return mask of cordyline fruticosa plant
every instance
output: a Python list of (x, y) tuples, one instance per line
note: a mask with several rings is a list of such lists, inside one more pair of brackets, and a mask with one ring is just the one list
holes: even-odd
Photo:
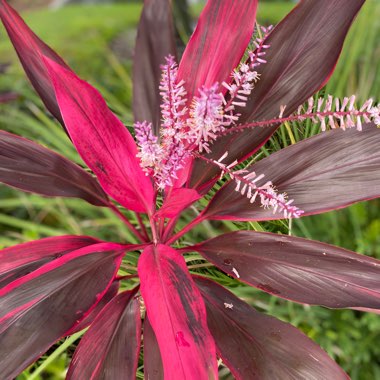
[[(2, 379), (12, 379), (62, 337), (89, 326), (73, 357), (67, 379), (135, 379), (143, 330), (145, 379), (217, 379), (219, 358), (237, 379), (343, 379), (348, 377), (323, 350), (292, 326), (257, 311), (215, 282), (189, 273), (183, 255), (195, 251), (230, 276), (276, 296), (306, 304), (337, 308), (380, 309), (380, 261), (320, 242), (276, 234), (245, 231), (224, 234), (192, 246), (173, 244), (193, 227), (206, 220), (263, 221), (321, 213), (380, 196), (379, 108), (370, 100), (358, 106), (354, 96), (340, 100), (328, 96), (302, 105), (324, 85), (333, 72), (347, 32), (365, 0), (301, 0), (292, 12), (274, 28), (255, 28), (257, 0), (209, 0), (177, 66), (170, 2), (163, 0), (146, 0), (138, 31), (134, 71), (134, 137), (108, 108), (98, 91), (75, 75), (63, 60), (34, 34), (5, 0), (1, 0), (0, 15), (29, 79), (51, 113), (59, 121), (95, 177), (63, 157), (38, 144), (6, 132), (0, 132), (0, 180), (9, 186), (47, 196), (79, 197), (97, 207), (110, 207), (134, 233), (142, 244), (111, 243), (84, 236), (62, 236), (31, 242), (4, 249), (0, 254), (1, 299), (0, 304), (0, 371)], [(306, 119), (320, 124), (323, 133), (290, 146), (242, 170), (235, 166), (257, 152), (283, 122)], [(219, 178), (225, 177), (224, 186), (214, 195), (206, 208), (184, 229), (174, 232), (182, 211), (207, 194)], [(141, 251), (136, 274), (140, 285), (119, 295), (119, 283), (128, 279), (117, 275), (123, 256), (129, 251)], [(123, 207), (139, 215), (140, 225), (133, 225), (119, 209)]]

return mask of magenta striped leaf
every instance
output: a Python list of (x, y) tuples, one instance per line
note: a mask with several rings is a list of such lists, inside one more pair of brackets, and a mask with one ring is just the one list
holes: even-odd
[(138, 362), (140, 348), (141, 330), (141, 322), (139, 301), (135, 297), (137, 288), (132, 291), (123, 292), (106, 305), (99, 315), (95, 319), (86, 333), (80, 342), (74, 354), (67, 376), (68, 380), (73, 380), (90, 379), (94, 380), (101, 379), (135, 379)]
[(207, 327), (205, 307), (201, 297), (188, 271), (183, 257), (171, 247), (160, 244), (156, 246), (150, 246), (145, 249), (140, 257), (138, 265), (138, 271), (141, 283), (141, 291), (146, 307), (148, 316), (158, 342), (163, 363), (164, 372), (166, 380), (177, 379), (217, 379), (215, 345)]
[(225, 234), (194, 246), (194, 250), (200, 253), (208, 260), (230, 275), (273, 295), (297, 302), (334, 308), (362, 307), (376, 309), (380, 308), (380, 261), (373, 258), (324, 243), (290, 236), (250, 231), (239, 231)]
[[(278, 116), (281, 106), (286, 105), (285, 115), (292, 113), (313, 94), (325, 85), (332, 73), (340, 54), (347, 33), (356, 15), (359, 11), (365, 0), (321, 0), (317, 1), (301, 0), (292, 12), (281, 21), (271, 34), (268, 40), (270, 47), (267, 51), (265, 58), (268, 62), (258, 68), (261, 76), (250, 97), (246, 107), (238, 110), (242, 113), (240, 123), (262, 120), (268, 120)], [(228, 161), (241, 160), (257, 151), (271, 136), (278, 126), (248, 130), (241, 133), (219, 139), (213, 146), (211, 157), (218, 159), (228, 150)], [(190, 186), (200, 189), (206, 184), (219, 173), (219, 169), (197, 160)], [(232, 34), (231, 40), (236, 40), (236, 34)]]
[(120, 284), (120, 280), (114, 280), (110, 286), (107, 291), (93, 309), (87, 314), (85, 318), (79, 321), (73, 328), (68, 331), (66, 335), (72, 335), (86, 328), (91, 325), (94, 320), (102, 310), (110, 301), (116, 297), (119, 291)]
[(200, 277), (194, 277), (195, 281), (198, 286), (205, 301), (207, 312), (208, 325), (215, 339), (218, 354), (229, 368), (236, 380), (248, 380), (316, 379), (324, 379), (345, 380), (349, 379), (342, 369), (316, 344), (296, 328), (273, 317), (258, 312), (233, 294), (214, 282)]
[(76, 322), (86, 317), (105, 294), (112, 282), (118, 270), (124, 250), (124, 246), (111, 243), (100, 243), (71, 252), (12, 282), (0, 290), (0, 358), (0, 372), (5, 380), (13, 378), (40, 356), (55, 342), (72, 328)]
[(4, 131), (0, 131), (0, 181), (6, 184), (21, 190), (35, 193), (46, 196), (74, 197), (82, 199), (96, 206), (105, 206), (109, 205), (109, 200), (95, 178), (78, 166), (64, 157), (34, 142)]
[(161, 98), (159, 88), (161, 73), (160, 65), (165, 64), (165, 57), (169, 55), (176, 57), (176, 50), (175, 35), (171, 5), (171, 0), (145, 0), (138, 28), (135, 50), (133, 70), (133, 110), (136, 121), (145, 121), (152, 122), (154, 133), (158, 136), (161, 119), (160, 112), (160, 102)]
[(173, 188), (169, 193), (163, 204), (163, 205), (155, 215), (156, 217), (167, 218), (171, 218), (179, 215), (182, 211), (201, 198), (197, 191), (193, 189), (183, 188)]
[(107, 193), (125, 207), (137, 212), (151, 212), (153, 205), (153, 188), (150, 178), (145, 175), (140, 166), (137, 157), (137, 146), (128, 130), (121, 122), (109, 109), (98, 91), (86, 82), (53, 61), (46, 58), (45, 62), (49, 70), (59, 105), (66, 127), (71, 138), (80, 155), (97, 176), (102, 186)]
[(32, 32), (19, 15), (5, 0), (0, 0), (0, 17), (6, 29), (12, 43), (18, 55), (22, 65), (29, 79), (37, 92), (48, 109), (57, 120), (63, 125), (63, 121), (54, 92), (53, 86), (42, 58), (43, 55), (48, 57), (64, 67), (69, 68), (61, 58), (48, 46), (42, 41)]
[(185, 80), (185, 87), (190, 101), (197, 93), (198, 89), (203, 86), (210, 87), (217, 82), (221, 83), (224, 81), (229, 82), (232, 70), (238, 65), (248, 45), (254, 30), (258, 0), (211, 0), (206, 3), (205, 8), (201, 14), (194, 32), (186, 48), (180, 63), (178, 75), (179, 80)]
[(150, 323), (147, 315), (145, 316), (143, 332), (144, 330), (143, 340), (144, 346), (144, 379), (164, 380), (164, 373), (161, 355), (157, 340), (154, 332)]
[(82, 236), (61, 236), (59, 237), (53, 237), (25, 243), (0, 250), (0, 288), (21, 277), (39, 268), (43, 265), (60, 257), (71, 252), (87, 246), (99, 243), (99, 241), (90, 237)]
[[(380, 197), (380, 154), (379, 150), (380, 140), (380, 134), (375, 125), (366, 125), (361, 133), (355, 130), (335, 130), (317, 135), (281, 150), (251, 166), (249, 170), (259, 174), (265, 174), (264, 182), (270, 180), (280, 192), (285, 192), (290, 199), (294, 199), (294, 205), (304, 211), (304, 215), (311, 215), (346, 207), (356, 202)], [(235, 191), (236, 183), (232, 182), (220, 190), (211, 201), (205, 215), (211, 219), (256, 220), (283, 219), (283, 215), (261, 207), (258, 201), (251, 204), (247, 198)]]

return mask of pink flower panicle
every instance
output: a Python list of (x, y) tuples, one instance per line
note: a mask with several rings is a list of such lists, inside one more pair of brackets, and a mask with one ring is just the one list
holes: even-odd
[(180, 169), (184, 167), (184, 163), (186, 159), (190, 156), (190, 153), (186, 146), (181, 142), (177, 142), (170, 145), (169, 150), (166, 150), (164, 146), (163, 148), (164, 153), (161, 160), (157, 164), (157, 168), (154, 175), (156, 184), (159, 190), (164, 190), (168, 186), (173, 186), (173, 179), (178, 179), (177, 174)]
[(142, 167), (147, 174), (151, 173), (160, 161), (162, 157), (162, 149), (158, 143), (158, 137), (153, 134), (152, 128), (152, 124), (145, 121), (143, 122), (137, 122), (134, 124), (135, 132), (135, 136), (138, 144), (140, 148), (137, 155), (140, 159)]
[(236, 182), (235, 190), (249, 199), (250, 203), (254, 203), (259, 196), (261, 204), (264, 208), (272, 208), (274, 213), (279, 212), (283, 212), (285, 218), (299, 218), (304, 212), (292, 204), (294, 200), (288, 200), (286, 193), (278, 193), (271, 181), (268, 181), (262, 185), (258, 186), (258, 182), (264, 178), (264, 174), (256, 175), (256, 172), (250, 172), (246, 169), (234, 170), (233, 169), (238, 163), (236, 160), (229, 165), (223, 164), (223, 160), (228, 156), (228, 151), (218, 160), (205, 159), (208, 161), (212, 161), (213, 164), (218, 166), (222, 171), (221, 177), (226, 174)]
[(230, 126), (236, 124), (239, 118), (240, 114), (235, 111), (235, 107), (245, 107), (249, 96), (254, 88), (255, 83), (258, 81), (260, 76), (256, 70), (256, 68), (262, 64), (267, 62), (264, 58), (266, 51), (270, 46), (265, 42), (273, 27), (271, 26), (267, 28), (260, 26), (260, 31), (261, 37), (256, 38), (253, 42), (257, 50), (248, 52), (249, 59), (240, 65), (237, 69), (233, 71), (231, 75), (232, 79), (231, 85), (223, 81), (222, 86), (228, 90), (227, 97), (230, 100), (224, 102), (224, 110), (225, 126)]
[(166, 59), (166, 64), (161, 66), (162, 71), (162, 75), (159, 88), (162, 99), (161, 109), (162, 119), (161, 137), (162, 135), (161, 147), (163, 154), (155, 172), (155, 176), (157, 187), (162, 190), (167, 186), (172, 186), (173, 180), (177, 178), (177, 172), (183, 167), (183, 163), (186, 157), (190, 154), (186, 149), (184, 142), (186, 138), (184, 117), (187, 113), (186, 103), (187, 103), (186, 91), (184, 87), (184, 80), (178, 82), (178, 66), (173, 56), (169, 55)]
[(219, 167), (222, 175), (228, 175), (236, 184), (235, 190), (249, 199), (252, 204), (258, 198), (263, 208), (273, 208), (273, 213), (282, 212), (286, 218), (297, 218), (304, 214), (302, 210), (292, 204), (293, 200), (288, 199), (286, 193), (279, 193), (270, 180), (261, 185), (257, 185), (265, 176), (246, 170), (234, 170), (237, 160), (226, 166), (222, 161), (228, 156), (227, 151), (218, 161), (199, 155), (204, 151), (210, 153), (210, 144), (220, 136), (248, 128), (278, 124), (289, 121), (301, 121), (309, 118), (316, 123), (321, 123), (321, 128), (324, 132), (328, 128), (355, 128), (362, 131), (362, 119), (366, 122), (372, 121), (380, 127), (380, 105), (374, 106), (372, 100), (367, 100), (359, 110), (355, 105), (356, 97), (352, 96), (341, 101), (329, 95), (327, 99), (319, 98), (316, 103), (312, 97), (308, 100), (306, 112), (301, 105), (297, 113), (283, 118), (286, 106), (281, 106), (278, 118), (236, 126), (240, 116), (235, 107), (244, 107), (259, 77), (256, 68), (265, 62), (265, 50), (270, 47), (266, 40), (273, 27), (261, 28), (262, 36), (254, 41), (257, 50), (249, 52), (249, 59), (233, 71), (231, 84), (221, 83), (228, 90), (225, 98), (218, 83), (208, 88), (204, 86), (198, 90), (199, 94), (192, 99), (190, 110), (185, 106), (188, 102), (183, 81), (178, 82), (178, 66), (172, 56), (166, 57), (166, 64), (161, 66), (162, 74), (159, 88), (162, 99), (161, 109), (162, 117), (161, 141), (152, 133), (152, 124), (145, 121), (135, 123), (136, 139), (140, 149), (137, 155), (140, 159), (143, 170), (154, 178), (157, 189), (163, 190), (168, 186), (172, 186), (179, 170), (184, 167), (185, 161), (192, 155)]
[(320, 122), (322, 131), (326, 131), (328, 125), (332, 129), (340, 128), (344, 130), (352, 128), (356, 128), (358, 131), (362, 131), (362, 126), (363, 120), (368, 123), (372, 120), (378, 127), (380, 124), (380, 106), (374, 107), (372, 98), (365, 102), (359, 110), (355, 105), (356, 99), (355, 95), (349, 97), (345, 97), (343, 101), (330, 95), (328, 95), (327, 99), (319, 98), (316, 103), (313, 97), (309, 98), (307, 111), (303, 113), (303, 106), (298, 107), (298, 120), (311, 119), (315, 123)]
[(253, 42), (254, 46), (255, 44), (256, 49), (255, 51), (251, 51), (248, 53), (250, 58), (251, 64), (253, 68), (257, 67), (264, 63), (268, 62), (263, 58), (266, 54), (265, 50), (269, 48), (270, 46), (267, 42), (267, 38), (268, 38), (273, 29), (273, 25), (267, 26), (269, 27), (260, 26), (258, 30), (258, 33), (260, 36), (256, 38)]
[(189, 128), (186, 139), (189, 143), (193, 144), (197, 147), (199, 152), (205, 151), (209, 153), (211, 151), (209, 146), (211, 141), (215, 140), (220, 132), (224, 130), (225, 120), (224, 122), (223, 107), (223, 103), (224, 99), (222, 94), (218, 91), (218, 83), (209, 88), (202, 87), (199, 91), (199, 96), (194, 97), (190, 110), (190, 118), (186, 121)]
[(326, 131), (328, 127), (332, 129), (340, 128), (344, 130), (352, 128), (356, 128), (360, 132), (362, 129), (363, 121), (367, 123), (372, 122), (378, 127), (380, 127), (380, 104), (375, 106), (372, 99), (367, 100), (359, 109), (355, 105), (356, 98), (354, 95), (349, 98), (345, 97), (342, 101), (329, 95), (327, 99), (319, 98), (316, 102), (313, 98), (309, 98), (305, 111), (304, 105), (299, 106), (298, 111), (290, 116), (284, 117), (286, 106), (280, 106), (280, 112), (278, 117), (268, 120), (257, 121), (229, 128), (222, 131), (219, 136), (231, 134), (252, 128), (263, 127), (282, 124), (286, 122), (299, 122), (307, 119), (311, 120), (315, 123), (320, 123), (322, 131)]
[(183, 128), (183, 117), (187, 111), (185, 105), (187, 101), (185, 88), (183, 87), (184, 81), (177, 83), (178, 67), (177, 63), (175, 61), (173, 56), (169, 55), (166, 59), (166, 64), (161, 66), (162, 71), (162, 75), (159, 88), (162, 99), (161, 107), (162, 121), (162, 130), (163, 136), (171, 139), (176, 137), (176, 133)]
[[(368, 114), (369, 112), (369, 117), (374, 123), (377, 127), (380, 127), (380, 103), (375, 106), (372, 106), (367, 109)], [(363, 106), (364, 108), (364, 105)]]
[(254, 68), (265, 62), (263, 58), (265, 51), (269, 46), (264, 42), (271, 29), (262, 28), (261, 32), (265, 35), (254, 42), (257, 48), (254, 52), (249, 52), (249, 61), (240, 65), (239, 69), (234, 71), (232, 75), (233, 82), (230, 88), (230, 98), (227, 103), (216, 82), (211, 88), (203, 87), (199, 89), (199, 94), (194, 97), (189, 111), (186, 106), (188, 102), (183, 80), (178, 83), (178, 66), (172, 55), (166, 57), (166, 63), (161, 66), (162, 74), (159, 88), (162, 99), (161, 108), (162, 119), (161, 138), (160, 143), (150, 130), (151, 124), (144, 122), (135, 124), (136, 138), (140, 149), (138, 156), (141, 161), (141, 165), (147, 174), (153, 175), (156, 185), (160, 190), (172, 184), (172, 180), (176, 178), (178, 170), (182, 168), (187, 157), (195, 150), (210, 153), (210, 144), (228, 127), (235, 123), (240, 115), (234, 114), (235, 106), (244, 106), (259, 76)]
[(162, 75), (159, 88), (162, 99), (161, 110), (162, 118), (161, 143), (158, 142), (158, 137), (153, 134), (151, 123), (143, 122), (134, 124), (139, 150), (138, 156), (141, 161), (141, 166), (148, 175), (153, 175), (157, 187), (162, 190), (167, 186), (172, 186), (172, 180), (177, 178), (177, 171), (182, 168), (184, 160), (190, 154), (187, 150), (183, 142), (186, 136), (184, 132), (184, 117), (187, 112), (186, 105), (186, 92), (183, 85), (183, 81), (177, 83), (178, 67), (172, 55), (166, 58), (166, 64), (161, 66), (162, 70)]
[(162, 119), (162, 126), (164, 131), (169, 132), (174, 128), (177, 129), (181, 129), (182, 123), (182, 118), (187, 112), (185, 105), (187, 100), (186, 97), (186, 91), (184, 86), (184, 81), (177, 83), (178, 70), (178, 66), (171, 54), (166, 58), (166, 64), (161, 66), (162, 72), (160, 84), (160, 94), (162, 97), (161, 109)]

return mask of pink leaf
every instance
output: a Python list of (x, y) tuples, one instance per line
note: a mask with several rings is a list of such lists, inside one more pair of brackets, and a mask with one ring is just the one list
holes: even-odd
[(81, 340), (75, 352), (67, 375), (67, 379), (90, 379), (94, 380), (101, 379), (135, 379), (140, 349), (141, 327), (140, 307), (139, 302), (135, 297), (137, 289), (121, 293), (104, 307), (104, 308), (92, 323), (89, 329)]
[(256, 18), (257, 0), (209, 0), (206, 5), (199, 19), (195, 30), (186, 48), (180, 63), (178, 77), (179, 80), (185, 80), (185, 85), (190, 101), (202, 85), (210, 87), (217, 82), (221, 83), (224, 81), (229, 82), (232, 70), (238, 65), (248, 45), (253, 33)]
[(121, 245), (110, 243), (101, 243), (79, 249), (65, 255), (14, 281), (0, 290), (0, 358), (0, 374), (5, 379), (14, 378), (31, 363), (39, 357), (55, 342), (69, 331), (78, 321), (86, 317), (97, 304), (111, 285), (119, 267), (125, 247)]
[(176, 216), (192, 204), (201, 198), (201, 197), (196, 190), (184, 188), (177, 188), (170, 191), (168, 196), (165, 200), (162, 207), (160, 209), (155, 215), (155, 217), (166, 218), (171, 218)]
[(163, 363), (165, 379), (169, 380), (180, 379), (188, 380), (209, 379), (217, 379), (215, 345), (207, 327), (205, 307), (200, 295), (188, 272), (184, 259), (178, 252), (168, 246), (161, 245), (155, 246), (149, 246), (143, 251), (138, 264), (138, 271), (141, 282), (141, 291), (146, 307), (148, 316), (159, 345)]
[(84, 160), (97, 176), (102, 186), (106, 192), (125, 207), (137, 212), (150, 212), (153, 207), (153, 188), (150, 180), (143, 172), (136, 157), (137, 153), (137, 147), (131, 135), (127, 129), (120, 121), (108, 108), (105, 102), (97, 90), (71, 72), (46, 57), (45, 62), (53, 82), (59, 106), (69, 134), (76, 148)]

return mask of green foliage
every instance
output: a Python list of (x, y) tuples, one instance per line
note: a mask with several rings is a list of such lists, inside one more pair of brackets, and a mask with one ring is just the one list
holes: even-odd
[(260, 24), (267, 25), (273, 25), (277, 24), (279, 20), (286, 16), (294, 6), (294, 4), (290, 2), (278, 1), (273, 2), (259, 2), (258, 15), (258, 20)]
[[(106, 87), (122, 101), (130, 102), (130, 93), (126, 93), (124, 84), (112, 71), (113, 66), (118, 65), (115, 56), (115, 52), (127, 61), (131, 58), (135, 35), (135, 31), (141, 9), (141, 4), (115, 4), (113, 5), (83, 6), (69, 6), (55, 11), (49, 10), (41, 10), (29, 12), (23, 14), (28, 25), (46, 42), (57, 51), (80, 76), (88, 80), (96, 80), (99, 84)], [(0, 80), (0, 90), (8, 89), (17, 90), (23, 93), (28, 85), (21, 67), (17, 60), (14, 50), (5, 34), (4, 28), (0, 25), (0, 63), (11, 62), (13, 63), (6, 76)]]
[(380, 3), (376, 0), (368, 0), (363, 7), (358, 17), (351, 30), (345, 43), (345, 48), (342, 53), (341, 58), (326, 88), (327, 92), (332, 93), (338, 97), (342, 97), (348, 94), (356, 94), (360, 100), (364, 100), (370, 97), (374, 97), (378, 102), (380, 95), (380, 69), (379, 65), (380, 59)]

